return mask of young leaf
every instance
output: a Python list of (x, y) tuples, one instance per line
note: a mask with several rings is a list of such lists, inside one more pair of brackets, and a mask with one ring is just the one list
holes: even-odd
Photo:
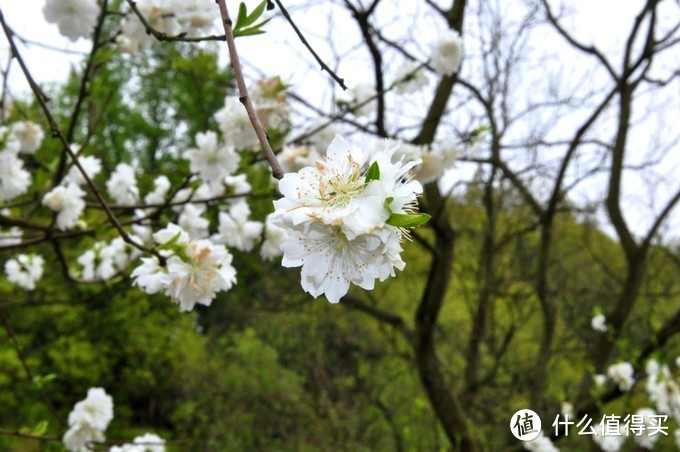
[(365, 176), (365, 182), (367, 185), (370, 181), (375, 180), (379, 180), (380, 176), (380, 170), (377, 161), (375, 161), (370, 167), (367, 172)]
[(424, 224), (430, 220), (431, 216), (427, 214), (422, 213), (414, 214), (397, 214), (393, 213), (389, 218), (386, 223), (395, 227), (410, 228), (416, 227)]
[(263, 0), (253, 11), (246, 19), (246, 20), (243, 24), (244, 28), (254, 23), (261, 16), (265, 9), (266, 5), (266, 0)]
[(172, 250), (175, 246), (179, 239), (181, 235), (181, 232), (178, 232), (175, 236), (167, 242), (157, 247), (158, 250), (168, 250), (168, 249)]
[(46, 420), (42, 420), (34, 427), (31, 433), (36, 436), (42, 436), (46, 432), (49, 425), (49, 422)]
[(236, 23), (233, 29), (235, 31), (239, 29), (244, 26), (244, 24), (247, 19), (247, 9), (246, 4), (242, 2), (239, 6), (239, 9)]

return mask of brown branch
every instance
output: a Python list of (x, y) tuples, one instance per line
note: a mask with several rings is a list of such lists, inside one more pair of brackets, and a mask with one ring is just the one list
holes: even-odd
[(225, 0), (216, 0), (219, 7), (229, 51), (231, 63), (237, 83), (240, 97), (239, 99), (246, 109), (250, 120), (260, 143), (264, 151), (271, 168), (273, 176), (277, 179), (281, 179), (284, 173), (269, 143), (267, 134), (256, 113), (253, 105), (250, 99), (235, 44), (232, 21), (229, 15)]

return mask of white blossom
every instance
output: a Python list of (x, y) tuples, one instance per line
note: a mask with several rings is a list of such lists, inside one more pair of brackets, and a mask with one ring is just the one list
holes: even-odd
[(201, 216), (205, 210), (205, 207), (190, 203), (185, 205), (183, 210), (178, 219), (178, 225), (185, 231), (186, 231), (191, 239), (195, 239), (206, 238), (209, 234), (208, 230), (210, 222)]
[(104, 433), (100, 430), (94, 428), (87, 424), (76, 423), (70, 427), (68, 431), (64, 435), (62, 439), (67, 450), (73, 452), (80, 452), (91, 451), (92, 447), (87, 447), (90, 442), (101, 442), (105, 441)]
[(261, 236), (264, 225), (256, 221), (250, 221), (249, 218), (251, 213), (247, 203), (243, 199), (232, 205), (228, 212), (221, 212), (219, 215), (219, 225), (218, 234), (214, 239), (219, 243), (223, 243), (230, 247), (243, 251), (250, 251)]
[(243, 105), (236, 96), (226, 96), (224, 107), (216, 112), (214, 116), (223, 135), (224, 141), (238, 150), (249, 149), (258, 144), (258, 140), (247, 113)]
[(214, 6), (210, 0), (184, 0), (175, 2), (174, 12), (180, 28), (184, 31), (186, 31), (188, 36), (197, 37), (210, 32), (214, 24), (216, 16)]
[(462, 40), (460, 34), (454, 30), (447, 30), (439, 36), (439, 39), (433, 44), (430, 57), (430, 65), (435, 71), (441, 75), (452, 75), (459, 70), (462, 58)]
[(40, 126), (30, 121), (20, 121), (13, 123), (10, 127), (10, 135), (9, 139), (16, 140), (19, 144), (19, 152), (29, 154), (33, 154), (40, 146), (44, 137), (44, 131)]
[(69, 451), (76, 451), (89, 450), (88, 443), (95, 441), (105, 441), (104, 433), (110, 422), (113, 418), (113, 399), (101, 388), (89, 388), (86, 399), (76, 403), (68, 418), (69, 429), (65, 434), (62, 440)]
[(166, 292), (180, 307), (181, 311), (191, 311), (196, 304), (210, 305), (218, 292), (228, 290), (236, 283), (236, 272), (232, 264), (232, 256), (223, 245), (214, 245), (210, 240), (197, 240), (190, 243), (184, 250), (185, 260), (175, 255), (170, 257), (167, 262), (168, 273), (171, 281)]
[(124, 444), (120, 446), (112, 446), (109, 450), (109, 452), (165, 452), (165, 440), (152, 433), (145, 433), (144, 435), (134, 438), (133, 444)]
[[(169, 35), (173, 35), (177, 33), (179, 29), (179, 24), (175, 14), (176, 2), (172, 2), (165, 0), (138, 0), (136, 3), (138, 9), (152, 28), (158, 31)], [(121, 21), (121, 28), (122, 34), (117, 38), (117, 42), (122, 51), (133, 52), (141, 48), (151, 45), (156, 39), (153, 35), (147, 33), (146, 28), (139, 19), (133, 12), (129, 12), (125, 18)]]
[(656, 442), (662, 434), (658, 432), (651, 434), (654, 430), (655, 426), (657, 428), (661, 426), (661, 421), (654, 410), (650, 408), (642, 408), (636, 411), (635, 416), (641, 417), (642, 422), (637, 424), (642, 427), (637, 433), (631, 424), (630, 430), (634, 433), (633, 437), (636, 444), (642, 448), (650, 450), (653, 449)]
[(536, 452), (559, 452), (559, 448), (555, 447), (550, 438), (544, 436), (543, 432), (541, 431), (538, 437), (530, 441), (523, 442), (524, 449), (529, 451)]
[(143, 435), (137, 437), (133, 439), (133, 443), (142, 447), (143, 452), (165, 452), (165, 441), (157, 435), (152, 433), (146, 433)]
[(593, 379), (596, 385), (596, 386), (601, 387), (605, 384), (607, 379), (606, 375), (601, 374), (597, 374), (593, 376)]
[(29, 188), (31, 181), (30, 173), (24, 169), (23, 161), (15, 155), (15, 149), (18, 149), (18, 145), (13, 148), (7, 149), (0, 151), (0, 201), (7, 201), (25, 193)]
[(0, 247), (7, 247), (20, 244), (23, 238), (23, 231), (18, 227), (11, 227), (8, 231), (4, 231), (0, 230)]
[(164, 203), (167, 194), (171, 186), (170, 180), (166, 176), (162, 175), (154, 179), (154, 190), (148, 193), (144, 198), (144, 202), (147, 204), (160, 204)]
[(605, 435), (606, 432), (603, 429), (603, 424), (600, 422), (593, 427), (595, 431), (595, 435), (591, 435), (592, 439), (603, 452), (616, 452), (620, 451), (628, 436), (628, 430), (624, 429), (616, 435)]
[(398, 255), (401, 251), (398, 233), (394, 228), (386, 228), (367, 234), (360, 235), (351, 240), (345, 235), (339, 227), (330, 227), (317, 223), (311, 223), (304, 233), (295, 229), (289, 229), (287, 238), (281, 247), (284, 253), (282, 263), (283, 267), (302, 267), (301, 278), (302, 288), (316, 298), (323, 293), (331, 303), (337, 303), (347, 292), (351, 283), (368, 290), (373, 290), (376, 278), (383, 282), (387, 277), (395, 275), (394, 268), (402, 270), (405, 264)]
[(14, 259), (10, 259), (5, 262), (5, 271), (9, 281), (27, 290), (31, 291), (35, 289), (35, 285), (42, 277), (43, 273), (44, 259), (38, 255), (32, 255), (20, 254)]
[(230, 188), (232, 193), (237, 194), (246, 194), (250, 192), (252, 188), (251, 184), (249, 183), (245, 174), (238, 174), (224, 177), (224, 183)]
[(178, 226), (171, 223), (167, 227), (153, 235), (155, 242), (166, 247), (161, 252), (167, 259), (165, 267), (161, 266), (156, 257), (142, 259), (142, 264), (133, 271), (131, 277), (135, 279), (134, 283), (148, 293), (163, 292), (179, 305), (181, 311), (189, 311), (197, 304), (210, 305), (218, 292), (229, 290), (236, 281), (236, 271), (231, 264), (232, 256), (223, 245), (215, 245), (208, 239), (190, 241), (189, 235)]
[(609, 366), (607, 373), (609, 377), (618, 385), (620, 390), (626, 392), (631, 389), (635, 382), (633, 366), (627, 362), (622, 362)]
[(137, 186), (137, 182), (134, 169), (129, 165), (125, 163), (119, 163), (107, 181), (106, 185), (109, 195), (120, 205), (134, 205), (139, 199), (139, 191)]
[(597, 314), (599, 315), (594, 316), (591, 321), (591, 325), (592, 329), (599, 332), (606, 333), (607, 331), (606, 319), (604, 315), (602, 314)]
[(420, 63), (416, 62), (407, 62), (398, 69), (396, 73), (395, 88), (396, 92), (402, 94), (415, 93), (428, 85), (428, 78), (425, 71), (420, 67)]
[(313, 146), (307, 146), (285, 145), (282, 150), (277, 156), (277, 158), (284, 172), (296, 172), (305, 167), (314, 165), (317, 160), (321, 159), (321, 156)]
[(61, 34), (74, 41), (81, 37), (88, 37), (96, 25), (99, 12), (98, 2), (95, 0), (47, 0), (42, 10), (46, 21), (57, 25)]
[(60, 185), (54, 188), (43, 197), (42, 204), (51, 210), (58, 213), (56, 221), (57, 227), (62, 230), (67, 230), (72, 228), (76, 225), (81, 214), (85, 206), (84, 198), (85, 192), (72, 182), (65, 185)]
[[(81, 156), (77, 159), (90, 179), (91, 180), (98, 174), (101, 172), (102, 167), (101, 160), (94, 156)], [(72, 165), (64, 179), (64, 184), (73, 183), (81, 187), (86, 185), (86, 180), (76, 165)], [(73, 148), (76, 145), (72, 145)]]
[(85, 399), (76, 403), (68, 418), (69, 425), (73, 425), (77, 423), (87, 424), (93, 428), (105, 431), (109, 423), (113, 418), (113, 401), (103, 388), (90, 388)]
[(202, 180), (210, 184), (217, 183), (226, 176), (234, 172), (238, 167), (240, 160), (240, 156), (235, 152), (233, 147), (225, 143), (219, 145), (217, 135), (214, 131), (209, 131), (202, 133), (198, 133), (195, 138), (197, 147), (187, 150), (187, 157), (190, 161), (190, 168), (192, 172), (197, 173)]
[(275, 210), (271, 217), (273, 224), (287, 230), (287, 237), (281, 247), (284, 254), (282, 264), (287, 267), (302, 267), (302, 288), (316, 298), (323, 293), (329, 301), (336, 302), (347, 293), (350, 283), (371, 290), (377, 279), (382, 280), (395, 275), (395, 269), (403, 270), (404, 264), (400, 257), (401, 247), (400, 243), (404, 230), (386, 223), (395, 216), (408, 216), (415, 212), (417, 194), (423, 191), (419, 182), (410, 180), (409, 171), (417, 162), (403, 164), (401, 160), (393, 162), (396, 146), (386, 143), (384, 149), (373, 153), (366, 153), (350, 144), (338, 135), (329, 146), (325, 158), (316, 162), (316, 167), (306, 167), (295, 173), (286, 173), (279, 183), (279, 190), (284, 197), (274, 202)]
[(279, 227), (274, 224), (270, 215), (265, 219), (264, 236), (264, 240), (260, 249), (260, 254), (263, 259), (267, 260), (271, 260), (282, 255), (283, 253), (281, 247), (288, 235), (286, 229)]

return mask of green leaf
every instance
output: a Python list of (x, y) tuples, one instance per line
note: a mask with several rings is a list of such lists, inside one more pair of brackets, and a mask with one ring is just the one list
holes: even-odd
[(247, 9), (246, 4), (242, 2), (239, 6), (239, 10), (236, 23), (234, 27), (234, 31), (235, 31), (244, 26), (244, 24), (247, 19)]
[(367, 172), (365, 176), (365, 182), (367, 185), (370, 181), (375, 180), (379, 180), (380, 176), (380, 170), (377, 161), (375, 161), (370, 167)]
[(259, 28), (264, 24), (262, 24), (256, 25), (258, 26), (239, 30), (234, 32), (234, 38), (239, 37), (252, 36), (266, 33), (267, 32)]
[(430, 220), (431, 216), (427, 214), (422, 213), (414, 214), (397, 214), (393, 213), (389, 218), (386, 223), (395, 227), (410, 228), (416, 227), (424, 224)]
[(172, 239), (171, 239), (167, 242), (161, 245), (156, 249), (160, 250), (164, 250), (168, 249), (172, 250), (175, 246), (179, 239), (182, 233), (180, 230)]
[(42, 420), (33, 428), (32, 433), (33, 435), (40, 436), (44, 435), (47, 430), (49, 423), (47, 420)]
[(245, 24), (244, 22), (244, 26), (248, 26), (254, 23), (262, 14), (265, 10), (266, 4), (266, 0), (263, 0), (253, 11), (247, 18)]

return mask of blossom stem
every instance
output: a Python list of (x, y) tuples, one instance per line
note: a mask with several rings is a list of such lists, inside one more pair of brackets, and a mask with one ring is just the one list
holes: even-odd
[(239, 57), (236, 49), (233, 31), (232, 21), (229, 15), (225, 0), (217, 0), (228, 46), (231, 63), (236, 80), (239, 92), (239, 99), (246, 109), (250, 120), (272, 170), (273, 176), (277, 179), (281, 179), (284, 173), (268, 141), (267, 133), (261, 123), (255, 111), (255, 109), (249, 97), (247, 88), (241, 67)]

